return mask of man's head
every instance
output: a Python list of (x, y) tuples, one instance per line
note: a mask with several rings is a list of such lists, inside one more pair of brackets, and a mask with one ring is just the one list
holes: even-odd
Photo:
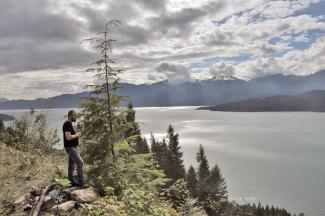
[(75, 122), (77, 118), (77, 114), (74, 110), (70, 110), (68, 113), (68, 120), (72, 121), (70, 122)]

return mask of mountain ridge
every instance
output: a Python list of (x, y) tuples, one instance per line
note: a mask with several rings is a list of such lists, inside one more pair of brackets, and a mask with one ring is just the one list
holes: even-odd
[[(116, 91), (117, 94), (126, 95), (130, 97), (135, 107), (148, 106), (211, 106), (253, 98), (261, 98), (280, 94), (289, 95), (293, 95), (314, 90), (325, 90), (325, 69), (305, 76), (275, 74), (256, 78), (248, 81), (239, 79), (234, 79), (218, 80), (212, 79), (193, 82), (187, 82), (179, 84), (171, 84), (166, 80), (151, 84), (142, 84), (138, 85), (127, 83), (121, 83), (122, 88)], [(76, 94), (63, 94), (48, 98), (39, 98), (32, 100), (12, 100), (0, 102), (0, 109), (18, 109), (41, 108), (64, 108), (77, 107), (83, 98), (89, 96), (88, 92), (84, 91)], [(123, 105), (127, 105), (126, 101)]]

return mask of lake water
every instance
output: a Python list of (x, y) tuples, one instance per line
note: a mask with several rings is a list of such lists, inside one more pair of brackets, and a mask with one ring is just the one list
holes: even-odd
[[(287, 209), (293, 213), (303, 212), (307, 215), (325, 215), (325, 113), (297, 112), (265, 112), (253, 113), (231, 112), (215, 112), (203, 110), (195, 110), (196, 107), (150, 107), (148, 108), (136, 108), (137, 121), (141, 122), (142, 134), (150, 139), (150, 132), (154, 133), (157, 138), (161, 138), (166, 135), (168, 125), (172, 124), (180, 136), (180, 142), (184, 155), (184, 162), (187, 169), (190, 164), (197, 166), (195, 157), (199, 144), (203, 145), (211, 167), (217, 163), (221, 171), (227, 182), (229, 198), (242, 203), (249, 202), (249, 203), (261, 201), (263, 205), (268, 204)], [(65, 115), (69, 109), (44, 110), (48, 117), (50, 127), (57, 128), (61, 136), (61, 127), (65, 119)], [(22, 114), (25, 110), (0, 110), (0, 112), (18, 117)], [(62, 149), (62, 143), (57, 147)]]

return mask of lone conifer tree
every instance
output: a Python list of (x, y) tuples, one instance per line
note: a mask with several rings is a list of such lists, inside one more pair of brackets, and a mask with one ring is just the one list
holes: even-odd
[(198, 197), (199, 201), (202, 201), (206, 199), (209, 192), (207, 189), (206, 185), (206, 181), (208, 178), (210, 174), (208, 160), (207, 160), (203, 146), (200, 143), (199, 150), (197, 153), (196, 158), (199, 165), (198, 166), (197, 174), (198, 176)]
[(203, 146), (200, 143), (199, 150), (196, 156), (197, 162), (199, 163), (198, 170), (197, 175), (198, 173), (198, 179), (200, 183), (202, 183), (207, 179), (210, 174), (208, 160), (207, 160)]
[[(87, 85), (91, 89), (90, 94), (81, 105), (81, 120), (79, 126), (81, 133), (81, 153), (86, 165), (86, 177), (95, 187), (101, 195), (109, 193), (108, 188), (113, 188), (115, 196), (122, 197), (130, 190), (140, 189), (145, 192), (142, 196), (153, 196), (156, 192), (157, 185), (164, 185), (167, 180), (164, 173), (160, 170), (155, 170), (151, 153), (143, 154), (135, 154), (134, 143), (134, 136), (125, 136), (128, 129), (134, 124), (135, 117), (131, 111), (127, 108), (120, 107), (121, 101), (129, 97), (113, 94), (113, 91), (118, 88), (119, 74), (122, 70), (114, 69), (111, 65), (115, 63), (110, 57), (113, 39), (109, 38), (108, 34), (112, 27), (121, 25), (119, 21), (114, 20), (107, 23), (105, 30), (100, 38), (94, 38), (85, 40), (94, 44), (94, 48), (99, 50), (100, 58), (92, 64), (95, 66), (87, 70), (94, 73), (98, 80), (97, 84)], [(153, 211), (150, 203), (155, 199), (150, 199), (148, 206), (145, 211)]]
[(169, 125), (167, 132), (168, 146), (168, 150), (167, 155), (168, 163), (166, 171), (167, 177), (173, 179), (172, 183), (181, 178), (185, 178), (185, 170), (182, 157), (183, 157), (183, 153), (179, 144), (179, 137), (177, 132), (176, 134), (172, 125)]
[[(101, 179), (105, 182), (109, 182), (105, 177), (107, 168), (116, 162), (116, 155), (115, 146), (124, 139), (127, 128), (125, 119), (127, 110), (120, 107), (121, 101), (127, 99), (127, 97), (113, 94), (113, 90), (118, 89), (119, 74), (122, 70), (113, 68), (112, 64), (116, 63), (110, 57), (113, 39), (110, 38), (108, 34), (111, 30), (111, 28), (119, 26), (121, 23), (116, 20), (114, 20), (107, 22), (105, 30), (101, 35), (101, 37), (97, 37), (84, 40), (94, 45), (94, 49), (98, 50), (100, 55), (99, 59), (92, 63), (92, 67), (86, 71), (93, 73), (97, 79), (97, 83), (86, 85), (90, 90), (90, 94), (81, 105), (81, 120), (79, 125), (82, 135), (81, 139), (82, 143), (81, 148), (81, 153), (86, 164), (91, 167), (88, 171), (87, 175), (90, 180)], [(109, 174), (114, 177), (114, 172)]]

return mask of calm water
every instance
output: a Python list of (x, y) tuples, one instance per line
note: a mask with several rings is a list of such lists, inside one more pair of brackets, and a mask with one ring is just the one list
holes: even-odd
[[(156, 137), (161, 138), (166, 135), (167, 125), (172, 124), (180, 136), (180, 141), (184, 156), (184, 162), (187, 168), (190, 164), (197, 165), (194, 157), (200, 143), (204, 146), (211, 168), (214, 164), (218, 164), (227, 182), (229, 198), (242, 203), (260, 201), (263, 205), (267, 204), (283, 207), (294, 213), (303, 212), (307, 215), (325, 215), (325, 113), (295, 112), (245, 113), (235, 112), (214, 112), (194, 109), (197, 107), (152, 107), (150, 108), (136, 108), (137, 121), (142, 123), (141, 127), (143, 135), (150, 138), (150, 132), (154, 133)], [(65, 119), (64, 115), (69, 109), (44, 110), (48, 114), (49, 126), (58, 129), (61, 136), (61, 126)], [(1, 110), (0, 112), (17, 116), (22, 114), (24, 110)], [(62, 149), (62, 143), (57, 147)]]

